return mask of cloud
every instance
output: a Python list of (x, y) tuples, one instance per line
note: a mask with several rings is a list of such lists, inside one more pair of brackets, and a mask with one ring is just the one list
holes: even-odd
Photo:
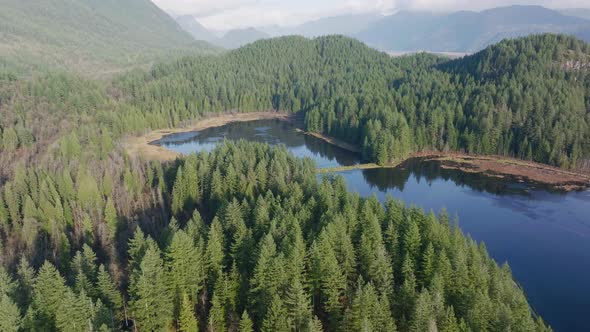
[(174, 16), (189, 14), (194, 16), (209, 29), (224, 30), (247, 27), (256, 27), (274, 25), (290, 26), (323, 17), (360, 13), (378, 13), (387, 14), (402, 10), (450, 11), (463, 10), (481, 10), (489, 8), (518, 4), (525, 5), (540, 5), (551, 8), (567, 8), (590, 7), (590, 1), (586, 0), (294, 0), (151, 0), (157, 5)]

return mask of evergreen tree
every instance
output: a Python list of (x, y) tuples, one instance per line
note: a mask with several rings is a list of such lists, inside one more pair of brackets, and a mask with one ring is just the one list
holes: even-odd
[(123, 306), (123, 299), (120, 292), (118, 290), (110, 275), (106, 270), (104, 265), (100, 264), (98, 271), (97, 282), (96, 286), (98, 295), (102, 302), (110, 308), (118, 312), (119, 312)]
[(173, 312), (172, 301), (166, 282), (166, 278), (163, 261), (160, 255), (160, 251), (153, 243), (147, 249), (139, 267), (138, 278), (135, 285), (131, 285), (131, 310), (137, 326), (142, 330), (155, 331), (164, 331), (171, 321)]
[(11, 298), (8, 295), (4, 294), (0, 298), (0, 330), (8, 332), (18, 332), (21, 326), (22, 320), (20, 311), (16, 303), (13, 302)]
[(179, 327), (179, 332), (198, 332), (198, 323), (195, 317), (193, 307), (189, 298), (185, 292), (182, 297), (180, 308)]
[(253, 324), (247, 312), (245, 311), (244, 311), (241, 317), (239, 325), (238, 332), (252, 332), (254, 331)]

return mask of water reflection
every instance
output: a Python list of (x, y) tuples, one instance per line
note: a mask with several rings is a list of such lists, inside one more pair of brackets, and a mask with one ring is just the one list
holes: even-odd
[(266, 143), (274, 145), (283, 144), (295, 155), (301, 157), (308, 157), (314, 160), (319, 167), (334, 167), (342, 165), (348, 166), (357, 164), (361, 161), (359, 155), (340, 148), (312, 136), (299, 132), (292, 124), (279, 120), (260, 120), (247, 122), (233, 123), (220, 127), (206, 129), (199, 132), (172, 134), (152, 143), (163, 146), (171, 150), (185, 154), (203, 150), (210, 151), (214, 149), (216, 144), (224, 139), (233, 140), (238, 140), (242, 139), (250, 141)]
[(435, 180), (440, 179), (448, 181), (452, 181), (457, 185), (463, 187), (467, 187), (471, 190), (499, 195), (516, 195), (529, 196), (533, 190), (538, 190), (540, 189), (550, 191), (550, 187), (541, 184), (521, 182), (515, 178), (510, 176), (498, 177), (490, 176), (486, 176), (476, 173), (465, 172), (460, 170), (445, 168), (440, 161), (431, 161), (420, 158), (415, 158), (405, 162), (395, 169), (379, 169), (363, 170), (364, 179), (372, 186), (381, 191), (385, 191), (389, 189), (395, 189), (403, 191), (405, 185), (411, 176), (414, 176), (418, 182), (423, 181), (430, 183)]

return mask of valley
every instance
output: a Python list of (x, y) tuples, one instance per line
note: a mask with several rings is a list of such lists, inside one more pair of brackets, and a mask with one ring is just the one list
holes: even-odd
[[(7, 0), (0, 3), (0, 332), (104, 332), (123, 331), (144, 332), (337, 332), (341, 331), (540, 332), (588, 331), (590, 258), (590, 178), (590, 50), (586, 12), (530, 6), (449, 5), (449, 12), (422, 12), (424, 4), (370, 2), (372, 11), (320, 2), (294, 7), (292, 3), (156, 0)], [(404, 51), (396, 57), (378, 49)]]

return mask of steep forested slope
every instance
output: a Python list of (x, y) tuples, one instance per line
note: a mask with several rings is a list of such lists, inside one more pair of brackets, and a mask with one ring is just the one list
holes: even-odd
[(148, 0), (52, 0), (44, 1), (22, 0), (3, 0), (0, 15), (0, 54), (3, 58), (0, 62), (0, 66), (17, 64), (21, 70), (44, 68), (54, 68), (73, 69), (86, 74), (125, 66), (142, 64), (176, 51), (209, 51), (213, 48), (204, 43), (197, 43), (177, 25), (175, 21)]
[(247, 111), (275, 109), (305, 112), (307, 130), (327, 134), (362, 146), (366, 158), (382, 163), (401, 158), (414, 151), (431, 150), (464, 150), (474, 153), (509, 155), (567, 167), (581, 166), (590, 156), (589, 103), (589, 45), (572, 38), (558, 35), (541, 35), (503, 42), (474, 55), (453, 62), (425, 54), (393, 59), (354, 40), (342, 37), (322, 37), (311, 41), (296, 36), (259, 42), (221, 57), (184, 59), (174, 64), (156, 67), (150, 73), (127, 76), (118, 83), (135, 105), (147, 112), (148, 121), (167, 122), (172, 125), (201, 113), (229, 110)]

